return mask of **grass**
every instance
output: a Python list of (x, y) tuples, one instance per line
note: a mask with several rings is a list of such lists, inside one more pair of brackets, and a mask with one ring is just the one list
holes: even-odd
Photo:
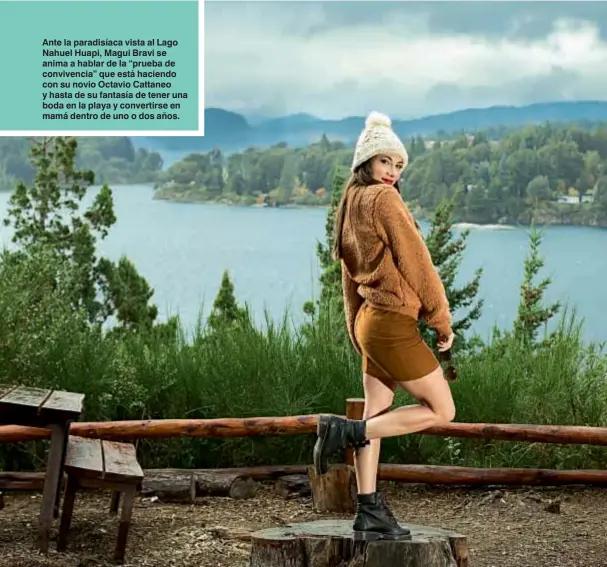
[[(251, 323), (216, 331), (201, 324), (190, 338), (181, 330), (175, 337), (167, 334), (121, 334), (90, 327), (79, 312), (72, 311), (59, 291), (48, 286), (51, 267), (39, 262), (0, 269), (0, 373), (3, 381), (86, 393), (83, 421), (144, 419), (282, 416), (327, 412), (344, 413), (346, 397), (362, 397), (360, 361), (346, 340), (336, 340), (334, 322), (318, 319), (306, 332), (293, 329), (286, 314), (278, 323), (267, 316), (262, 330)], [(531, 350), (503, 332), (475, 350), (457, 355), (456, 362), (460, 378), (452, 387), (458, 413), (457, 422), (479, 422), (607, 426), (607, 358), (600, 345), (583, 343), (576, 315), (564, 313), (551, 346)], [(605, 450), (599, 447), (442, 438), (434, 436), (414, 435), (383, 440), (382, 462), (445, 464), (500, 467), (600, 468), (605, 461)], [(314, 436), (296, 436), (206, 440), (189, 438), (140, 440), (138, 448), (143, 467), (216, 467), (309, 463)], [(0, 470), (25, 470), (39, 467), (43, 461), (45, 443), (0, 444)], [(412, 403), (406, 394), (397, 392), (396, 404)]]

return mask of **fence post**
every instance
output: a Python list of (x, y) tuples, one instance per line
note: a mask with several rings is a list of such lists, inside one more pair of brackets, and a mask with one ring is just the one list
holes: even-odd
[[(356, 480), (354, 470), (354, 452), (350, 449), (346, 449), (345, 453), (346, 463), (338, 463), (330, 465), (327, 474), (317, 477), (313, 466), (308, 467), (308, 476), (310, 484), (314, 508), (316, 512), (325, 513), (354, 513), (356, 506)], [(364, 399), (354, 398), (347, 398), (346, 403), (346, 417), (353, 419), (362, 419), (364, 408)]]
[[(355, 419), (359, 420), (363, 418), (364, 406), (364, 398), (346, 398), (346, 417), (350, 419)], [(346, 448), (346, 463), (350, 466), (354, 466), (354, 452), (352, 448)]]

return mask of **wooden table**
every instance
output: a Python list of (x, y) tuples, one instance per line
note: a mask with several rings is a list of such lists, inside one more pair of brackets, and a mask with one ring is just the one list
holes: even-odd
[(83, 407), (84, 394), (19, 386), (0, 386), (0, 424), (6, 424), (48, 428), (51, 432), (51, 441), (47, 462), (38, 532), (38, 548), (46, 553), (48, 549), (53, 518), (58, 516), (60, 494), (70, 422), (79, 418)]

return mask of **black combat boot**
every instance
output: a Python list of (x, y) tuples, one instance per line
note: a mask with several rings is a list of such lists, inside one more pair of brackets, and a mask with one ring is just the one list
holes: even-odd
[(358, 494), (358, 498), (356, 515), (353, 523), (354, 539), (361, 540), (367, 541), (381, 539), (398, 540), (411, 538), (411, 533), (409, 529), (400, 526), (378, 492), (368, 494)]
[(336, 452), (347, 447), (359, 448), (370, 443), (365, 437), (366, 425), (366, 420), (354, 420), (348, 419), (338, 416), (326, 414), (320, 414), (318, 420), (317, 433), (318, 437), (313, 452), (313, 457), (316, 474), (321, 475), (326, 473), (328, 469), (328, 459), (333, 456)]

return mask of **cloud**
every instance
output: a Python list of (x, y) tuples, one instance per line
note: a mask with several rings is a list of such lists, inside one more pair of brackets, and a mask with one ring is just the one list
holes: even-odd
[(607, 34), (600, 24), (606, 22), (607, 3), (579, 3), (441, 3), (440, 7), (431, 3), (295, 2), (208, 2), (206, 10), (206, 104), (251, 113), (280, 114), (306, 112), (327, 118), (361, 115), (375, 108), (397, 117), (406, 118), (469, 107), (575, 99), (607, 99)]

